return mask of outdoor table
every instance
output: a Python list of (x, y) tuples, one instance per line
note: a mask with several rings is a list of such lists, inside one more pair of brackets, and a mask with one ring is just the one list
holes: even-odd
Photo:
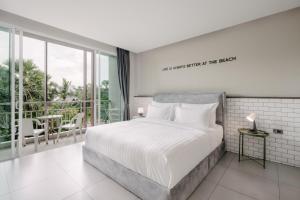
[[(53, 130), (53, 121), (56, 120), (57, 120), (57, 125), (59, 126), (61, 119), (64, 116), (62, 115), (47, 115), (43, 116), (37, 117), (37, 119), (42, 120), (45, 122), (45, 138), (46, 144), (48, 144), (49, 130), (49, 122), (51, 122), (50, 131), (51, 133)], [(55, 140), (53, 137), (53, 141), (55, 144)]]

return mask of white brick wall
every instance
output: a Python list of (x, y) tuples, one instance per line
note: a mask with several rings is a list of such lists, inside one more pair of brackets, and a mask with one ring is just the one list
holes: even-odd
[[(238, 152), (238, 134), (237, 129), (243, 127), (248, 128), (252, 128), (252, 123), (246, 120), (246, 116), (252, 112), (256, 112), (257, 116), (256, 122), (258, 130), (259, 129), (267, 131), (271, 134), (267, 139), (266, 145), (267, 153), (266, 151), (267, 160), (273, 161), (293, 166), (297, 166), (300, 167), (300, 99), (272, 99), (250, 98), (227, 98), (226, 114), (225, 133), (226, 147), (228, 151)], [(260, 139), (256, 139), (245, 137), (244, 149), (246, 154), (257, 157), (262, 157), (263, 151), (263, 141)], [(148, 104), (152, 101), (152, 97), (140, 97), (134, 99), (131, 112), (132, 115), (136, 115), (137, 107), (144, 107), (146, 112)], [(283, 129), (283, 135), (273, 134), (273, 128)]]
[[(238, 133), (237, 129), (243, 127), (248, 128), (252, 128), (252, 123), (246, 120), (246, 116), (252, 112), (257, 114), (256, 124), (258, 129), (264, 130), (270, 133), (270, 135), (267, 139), (266, 144), (266, 154), (267, 160), (273, 161), (293, 166), (297, 166), (300, 167), (300, 99), (271, 99), (249, 98), (227, 98), (225, 133), (226, 147), (228, 151), (238, 152)], [(249, 155), (256, 157), (262, 157), (263, 147), (263, 143), (262, 139), (249, 137), (245, 137), (244, 148), (244, 152)], [(274, 128), (283, 129), (283, 135), (273, 133)]]

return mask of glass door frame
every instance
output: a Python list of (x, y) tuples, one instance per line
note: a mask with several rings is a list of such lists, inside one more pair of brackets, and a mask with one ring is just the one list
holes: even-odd
[[(94, 117), (95, 125), (98, 125), (102, 123), (101, 116), (102, 118), (101, 111), (101, 95), (102, 97), (101, 90), (101, 79), (102, 71), (104, 66), (101, 66), (101, 58), (102, 56), (106, 56), (109, 58), (115, 58), (117, 63), (117, 55), (113, 54), (110, 54), (106, 52), (100, 51), (94, 51), (94, 71), (93, 75), (94, 81)], [(119, 108), (120, 108), (119, 113), (120, 111), (119, 115), (120, 115), (118, 120), (122, 121), (123, 119), (122, 110), (123, 112), (124, 107), (123, 103), (123, 99), (120, 92), (120, 94), (119, 99), (120, 97)], [(110, 68), (111, 66), (109, 65), (108, 67)]]
[[(44, 59), (45, 59), (44, 66), (45, 66), (44, 70), (45, 74), (44, 81), (44, 97), (45, 101), (44, 104), (45, 114), (47, 114), (49, 105), (52, 102), (49, 102), (48, 95), (48, 79), (47, 74), (48, 76), (49, 59), (48, 61), (49, 53), (49, 43), (52, 44), (59, 45), (65, 47), (72, 48), (83, 51), (83, 72), (82, 76), (84, 85), (82, 85), (83, 89), (83, 97), (81, 100), (81, 104), (82, 108), (81, 112), (84, 112), (86, 115), (89, 111), (87, 109), (87, 103), (89, 103), (87, 100), (87, 76), (90, 76), (92, 85), (92, 91), (90, 105), (91, 103), (91, 108), (94, 108), (94, 100), (93, 96), (94, 96), (93, 90), (94, 86), (94, 74), (93, 74), (95, 66), (94, 65), (94, 54), (95, 50), (77, 45), (54, 39), (42, 36), (32, 33), (26, 31), (22, 34), (26, 37), (27, 37), (45, 42), (45, 46)], [(88, 61), (87, 56), (89, 52), (91, 56), (91, 74), (87, 74)], [(91, 125), (95, 125), (94, 111), (95, 110), (91, 109)], [(84, 125), (87, 124), (87, 117), (85, 114), (84, 121)]]
[[(97, 70), (101, 68), (100, 61), (100, 56), (101, 54), (113, 56), (116, 56), (116, 53), (105, 51), (92, 47), (88, 47), (84, 45), (77, 44), (73, 42), (60, 40), (50, 36), (49, 37), (42, 35), (38, 33), (31, 32), (27, 30), (13, 26), (13, 25), (0, 22), (0, 27), (8, 31), (9, 35), (9, 63), (10, 71), (9, 75), (10, 85), (8, 86), (10, 91), (10, 100), (11, 110), (10, 108), (11, 115), (10, 119), (11, 147), (11, 159), (22, 155), (22, 135), (23, 129), (22, 125), (23, 119), (23, 77), (23, 36), (41, 40), (45, 42), (45, 64), (44, 62), (45, 69), (44, 88), (45, 110), (47, 113), (48, 102), (47, 95), (47, 91), (48, 55), (48, 42), (53, 43), (61, 45), (68, 47), (79, 49), (84, 51), (84, 67), (83, 65), (84, 73), (84, 77), (85, 81), (83, 87), (85, 88), (84, 92), (85, 94), (82, 100), (86, 107), (86, 98), (87, 90), (86, 75), (91, 76), (91, 108), (91, 125), (98, 125), (98, 114), (97, 101), (101, 99), (101, 95), (99, 91), (97, 91)], [(18, 84), (20, 90), (16, 91), (17, 86), (16, 83), (16, 48), (19, 44), (19, 56), (18, 60), (19, 70), (17, 73), (19, 73), (19, 81)], [(91, 75), (87, 74), (87, 52), (91, 52)], [(18, 138), (16, 142), (16, 134), (17, 130), (16, 126), (16, 122), (18, 122)], [(17, 34), (19, 36), (19, 40), (17, 44), (16, 38)], [(99, 107), (101, 104), (99, 101)], [(100, 77), (100, 70), (99, 75)], [(18, 93), (18, 100), (17, 98)]]
[(15, 94), (15, 29), (10, 29), (9, 43), (11, 44), (9, 46), (10, 50), (9, 54), (10, 59), (9, 63), (10, 67), (10, 96), (11, 104), (10, 102), (11, 108), (11, 117), (10, 122), (11, 142), (11, 156), (13, 159), (16, 155), (15, 140), (16, 127), (15, 126), (15, 110), (16, 106), (15, 101), (16, 103)]
[[(14, 158), (20, 155), (22, 151), (22, 135), (23, 129), (22, 125), (23, 119), (22, 117), (23, 113), (23, 87), (21, 87), (23, 84), (23, 75), (21, 72), (23, 72), (23, 50), (22, 46), (23, 32), (15, 28), (8, 27), (0, 25), (2, 27), (8, 30), (9, 36), (9, 80), (10, 78), (9, 84), (10, 106), (11, 110), (10, 117), (10, 123), (11, 145), (11, 154), (10, 158)], [(19, 36), (19, 90), (16, 92), (16, 67), (15, 63), (16, 61), (16, 43), (15, 39), (17, 32)], [(16, 114), (18, 114), (18, 142), (16, 147)], [(16, 95), (18, 91), (19, 98), (17, 102)]]

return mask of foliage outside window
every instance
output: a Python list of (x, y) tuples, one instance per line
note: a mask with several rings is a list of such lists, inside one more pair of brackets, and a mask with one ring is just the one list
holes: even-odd
[[(51, 76), (47, 74), (48, 100), (48, 114), (62, 114), (64, 119), (70, 119), (78, 113), (82, 111), (83, 87), (81, 86), (73, 87), (72, 82), (63, 78), (61, 85), (53, 81)], [(30, 112), (30, 116), (24, 116), (35, 118), (45, 114), (44, 95), (45, 97), (45, 87), (44, 83), (45, 73), (39, 69), (39, 68), (32, 60), (28, 59), (29, 60), (23, 60), (23, 99), (24, 105), (23, 109), (24, 115)], [(9, 63), (7, 61), (5, 65), (0, 65), (0, 103), (10, 103), (9, 79), (10, 79)], [(101, 86), (101, 120), (108, 123), (109, 117), (107, 113), (110, 105), (109, 94), (109, 80), (103, 80)], [(6, 141), (10, 141), (10, 121), (4, 122), (6, 123), (1, 122), (0, 127), (0, 142)], [(10, 106), (0, 106), (0, 113), (10, 113)], [(19, 75), (16, 73), (15, 78), (16, 80), (16, 94), (18, 93), (19, 87)], [(90, 102), (91, 100), (91, 94), (88, 94), (86, 99), (88, 107), (92, 106)], [(87, 91), (88, 93), (92, 91), (92, 85), (87, 83)], [(17, 72), (19, 68), (18, 61), (15, 61), (15, 67)], [(88, 111), (87, 116), (88, 120), (92, 115)]]

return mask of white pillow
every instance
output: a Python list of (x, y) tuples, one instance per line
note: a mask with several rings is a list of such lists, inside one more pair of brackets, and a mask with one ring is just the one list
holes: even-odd
[(197, 108), (198, 109), (189, 108), (185, 108), (177, 106), (175, 109), (175, 119), (174, 121), (179, 123), (187, 125), (191, 127), (200, 128), (208, 128), (210, 124), (210, 109), (207, 109), (207, 107)]
[(171, 119), (172, 109), (172, 107), (170, 106), (162, 107), (156, 106), (149, 104), (148, 107), (146, 118), (156, 119), (169, 120)]
[(171, 107), (172, 111), (171, 109), (171, 116), (170, 120), (172, 120), (173, 122), (175, 115), (175, 107), (179, 105), (179, 103), (162, 103), (154, 101), (152, 101), (152, 105), (160, 107)]
[(180, 105), (184, 108), (201, 109), (205, 109), (203, 108), (210, 109), (210, 111), (209, 122), (210, 126), (214, 126), (216, 123), (216, 110), (219, 104), (220, 103), (204, 104), (186, 104), (184, 103)]
[(152, 105), (157, 106), (176, 106), (180, 104), (178, 103), (164, 103), (153, 101), (152, 100)]

